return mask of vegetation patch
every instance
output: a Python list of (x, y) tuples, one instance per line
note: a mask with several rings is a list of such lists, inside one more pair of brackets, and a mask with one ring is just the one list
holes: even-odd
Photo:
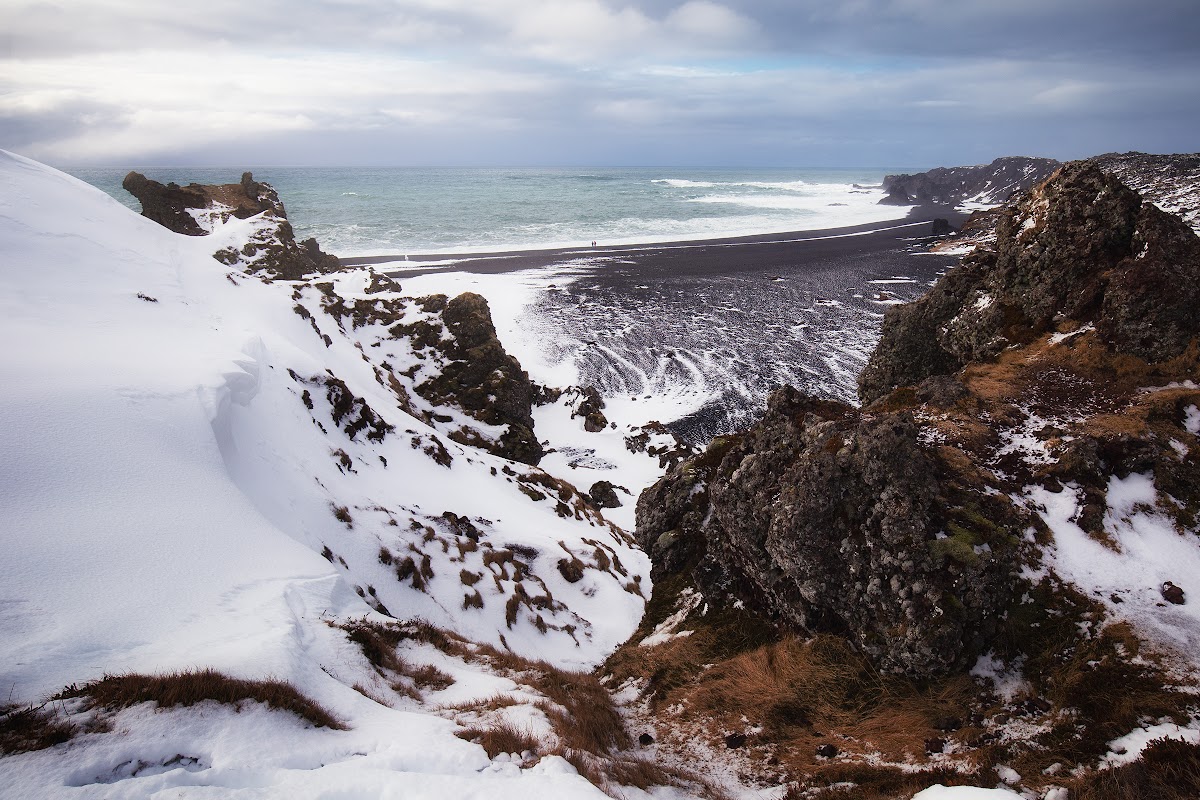
[(78, 726), (63, 717), (61, 711), (50, 703), (39, 707), (29, 706), (14, 706), (0, 709), (0, 754), (9, 754), (42, 750), (68, 741), (79, 732)]
[(160, 709), (194, 705), (207, 700), (234, 706), (244, 701), (261, 702), (274, 709), (288, 711), (315, 726), (344, 731), (345, 726), (324, 708), (298, 691), (291, 683), (278, 680), (250, 680), (233, 678), (211, 669), (181, 671), (159, 675), (137, 674), (111, 675), (79, 687), (68, 687), (55, 699), (86, 698), (86, 706), (117, 710), (148, 702), (155, 702)]

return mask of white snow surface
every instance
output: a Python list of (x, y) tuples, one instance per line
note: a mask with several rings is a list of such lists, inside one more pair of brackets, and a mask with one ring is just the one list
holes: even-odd
[(1110, 742), (1109, 745), (1110, 751), (1102, 761), (1101, 766), (1106, 767), (1123, 765), (1137, 760), (1151, 742), (1164, 739), (1175, 739), (1200, 745), (1200, 729), (1195, 724), (1185, 727), (1170, 723), (1161, 723), (1141, 727)]
[[(1076, 524), (1081, 505), (1080, 488), (1068, 483), (1058, 494), (1039, 486), (1026, 488), (1026, 496), (1054, 534), (1054, 543), (1046, 562), (1060, 575), (1106, 606), (1112, 621), (1126, 620), (1155, 644), (1182, 657), (1182, 662), (1200, 671), (1200, 605), (1195, 598), (1200, 597), (1200, 541), (1193, 532), (1180, 533), (1170, 519), (1157, 510), (1157, 494), (1151, 475), (1134, 473), (1124, 478), (1110, 477), (1104, 526), (1112, 545), (1095, 540)], [(1183, 589), (1189, 600), (1181, 606), (1164, 602), (1160, 588), (1168, 580)]]
[[(332, 621), (418, 616), (465, 636), (566, 668), (591, 668), (630, 635), (649, 595), (648, 560), (619, 528), (589, 514), (559, 516), (552, 499), (534, 502), (517, 488), (541, 472), (455, 443), (399, 407), (376, 370), (384, 356), (399, 368), (419, 363), (375, 325), (352, 329), (321, 311), (316, 288), (282, 281), (268, 282), (221, 266), (210, 254), (245, 237), (255, 222), (232, 220), (206, 237), (179, 236), (133, 213), (91, 186), (35, 162), (0, 150), (0, 335), (6, 343), (0, 364), (0, 684), (9, 703), (37, 704), (60, 688), (111, 674), (212, 667), (235, 677), (286, 679), (349, 725), (347, 732), (308, 727), (293, 716), (250, 704), (239, 710), (211, 704), (163, 712), (143, 704), (118, 713), (113, 733), (90, 733), (46, 751), (0, 758), (0, 796), (7, 797), (444, 797), (603, 797), (561, 759), (545, 758), (534, 767), (488, 757), (480, 747), (455, 737), (456, 722), (381, 688), (385, 702), (370, 700), (351, 686), (377, 687), (380, 678)], [(334, 423), (321, 378), (333, 374), (395, 430), (375, 442)], [(457, 703), (517, 688), (477, 666), (438, 663), (458, 680), (448, 691)], [(633, 469), (622, 481), (634, 496), (655, 473), (647, 458), (617, 448), (613, 436), (588, 443), (602, 458)], [(521, 606), (511, 627), (504, 614), (521, 578), (483, 557), (505, 551), (525, 561), (528, 594), (548, 597), (544, 607)], [(423, 591), (379, 560), (381, 548), (429, 565)], [(588, 437), (565, 408), (550, 408), (543, 437)], [(442, 521), (445, 510), (473, 521), (481, 547), (473, 550)], [(460, 570), (479, 573), (483, 609), (464, 609)], [(352, 297), (370, 278), (366, 270), (335, 277), (338, 294)], [(570, 584), (554, 567), (563, 556), (584, 562), (584, 579)], [(437, 441), (453, 459), (448, 467), (431, 460)], [(311, 322), (292, 310), (298, 304), (314, 313)], [(313, 408), (300, 399), (308, 386)]]
[(990, 789), (986, 788), (961, 786), (947, 787), (939, 784), (928, 788), (914, 795), (912, 800), (1025, 800), (1021, 795), (1009, 790), (1001, 788)]

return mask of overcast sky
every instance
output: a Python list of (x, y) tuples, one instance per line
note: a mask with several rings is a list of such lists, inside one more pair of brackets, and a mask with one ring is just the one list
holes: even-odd
[(1192, 152), (1200, 149), (1200, 10), (1198, 0), (549, 0), (61, 0), (55, 2), (0, 1), (0, 146), (57, 165), (752, 165), (775, 166), (927, 166), (985, 162), (1006, 153), (1074, 158), (1109, 151)]

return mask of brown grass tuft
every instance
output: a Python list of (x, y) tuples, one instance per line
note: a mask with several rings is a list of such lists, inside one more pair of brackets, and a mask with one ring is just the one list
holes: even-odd
[(488, 754), (489, 758), (494, 758), (502, 753), (522, 756), (528, 752), (539, 756), (546, 753), (546, 746), (527, 729), (520, 728), (508, 721), (501, 721), (482, 729), (473, 728), (457, 732), (458, 737), (481, 745)]
[(0, 754), (27, 752), (45, 749), (70, 740), (78, 731), (77, 725), (61, 718), (59, 711), (53, 707), (40, 707), (28, 706), (7, 709), (0, 716)]
[(345, 730), (346, 726), (320, 705), (303, 695), (290, 683), (278, 680), (249, 680), (232, 678), (212, 669), (173, 672), (161, 675), (128, 674), (111, 676), (65, 691), (56, 698), (84, 697), (88, 699), (88, 706), (110, 709), (121, 709), (147, 702), (156, 702), (160, 708), (193, 705), (207, 700), (234, 705), (242, 701), (262, 702), (272, 708), (287, 711), (318, 727)]
[(1073, 800), (1143, 800), (1147, 798), (1158, 800), (1194, 800), (1200, 796), (1200, 745), (1167, 739), (1160, 739), (1151, 743), (1137, 761), (1117, 767), (1107, 769), (1076, 782), (1071, 795)]

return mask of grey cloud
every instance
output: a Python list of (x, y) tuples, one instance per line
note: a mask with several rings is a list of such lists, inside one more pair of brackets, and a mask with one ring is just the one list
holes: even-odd
[[(723, 163), (935, 165), (1019, 152), (1068, 158), (1108, 149), (1191, 150), (1200, 120), (1200, 17), (1189, 0), (1007, 0), (1003, 3), (929, 0), (691, 0), (632, 0), (312, 0), (308, 2), (222, 0), (169, 6), (132, 0), (78, 0), (74, 2), (9, 3), (0, 8), (0, 77), (0, 146), (50, 158), (133, 159), (153, 142), (155, 159), (314, 163)], [(196, 116), (262, 111), (262, 117), (237, 138), (188, 135), (187, 109), (150, 79), (169, 67), (203, 90), (187, 98)], [(180, 135), (174, 142), (132, 122), (127, 109), (169, 112)], [(89, 90), (105, 100), (86, 100), (89, 68), (102, 64), (112, 79)], [(247, 74), (231, 77), (212, 66), (237, 58)], [(422, 67), (411, 72), (394, 65), (406, 60)]]

